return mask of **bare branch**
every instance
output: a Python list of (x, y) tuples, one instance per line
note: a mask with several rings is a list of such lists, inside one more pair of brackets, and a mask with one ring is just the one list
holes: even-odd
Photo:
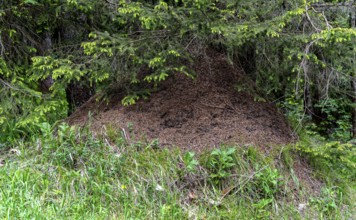
[(355, 0), (351, 0), (347, 2), (345, 1), (346, 2), (336, 3), (317, 3), (311, 4), (311, 7), (316, 8), (322, 10), (334, 8), (341, 7), (347, 7), (356, 6)]
[(329, 23), (324, 13), (324, 12), (323, 10), (322, 15), (325, 21), (326, 25), (328, 29), (329, 30), (333, 28)]
[(314, 25), (314, 24), (310, 16), (309, 15), (308, 11), (309, 9), (307, 5), (306, 4), (306, 8), (305, 13), (308, 20), (312, 26), (316, 31), (317, 32), (321, 32), (321, 29), (320, 29)]
[[(298, 73), (296, 84), (296, 96), (299, 89), (299, 80), (301, 75), (301, 71), (303, 68), (303, 72), (305, 76), (305, 78), (308, 74), (308, 61), (307, 56), (309, 53), (310, 49), (313, 44), (319, 40), (321, 39), (319, 38), (312, 41), (307, 44), (304, 50), (304, 55), (302, 60), (299, 66), (300, 66)], [(304, 79), (308, 79), (308, 76), (307, 78)]]

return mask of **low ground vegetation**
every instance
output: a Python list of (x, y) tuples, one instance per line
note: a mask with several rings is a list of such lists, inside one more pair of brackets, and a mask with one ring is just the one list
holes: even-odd
[[(337, 143), (326, 145), (319, 143), (319, 150), (310, 150), (311, 142), (301, 141), (297, 144), (277, 147), (267, 155), (252, 146), (224, 146), (198, 155), (189, 151), (183, 152), (178, 148), (173, 149), (159, 148), (159, 142), (144, 143), (137, 140), (128, 144), (121, 130), (109, 129), (104, 134), (95, 136), (86, 128), (79, 129), (63, 124), (53, 128), (48, 124), (41, 124), (41, 132), (26, 141), (19, 140), (13, 144), (1, 146), (0, 186), (0, 217), (7, 219), (146, 219), (352, 219), (355, 215), (355, 152), (351, 150), (346, 154), (342, 148), (347, 148), (348, 144)], [(305, 161), (306, 157), (312, 166), (298, 166)], [(336, 164), (332, 158), (339, 158)]]

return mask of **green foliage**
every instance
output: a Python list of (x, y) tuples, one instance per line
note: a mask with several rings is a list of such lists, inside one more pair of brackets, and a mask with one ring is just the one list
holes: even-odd
[[(331, 5), (321, 11), (316, 1), (268, 1), (254, 0), (245, 2), (226, 0), (217, 2), (202, 0), (164, 1), (104, 1), (80, 0), (50, 1), (46, 0), (12, 1), (6, 0), (1, 2), (0, 20), (1, 83), (6, 91), (2, 93), (0, 115), (1, 129), (9, 133), (25, 133), (34, 129), (34, 123), (52, 122), (65, 116), (68, 106), (64, 90), (70, 85), (84, 81), (100, 90), (110, 93), (120, 91), (128, 95), (121, 101), (125, 105), (133, 105), (139, 99), (148, 97), (151, 90), (174, 73), (181, 73), (193, 78), (195, 74), (190, 64), (198, 57), (204, 56), (205, 48), (215, 48), (229, 55), (232, 64), (245, 66), (246, 78), (257, 85), (256, 92), (252, 91), (257, 102), (275, 98), (282, 103), (293, 102), (293, 106), (285, 104), (286, 108), (291, 108), (293, 117), (303, 118), (306, 108), (322, 108), (328, 123), (316, 126), (331, 126), (336, 129), (329, 137), (336, 139), (348, 139), (347, 130), (350, 126), (350, 114), (353, 105), (351, 100), (353, 92), (349, 84), (355, 72), (354, 58), (355, 54), (355, 30), (351, 28), (348, 21), (350, 12), (354, 9), (354, 5), (346, 6)], [(42, 94), (37, 82), (49, 78), (54, 79), (48, 94)], [(313, 95), (312, 106), (303, 106), (303, 100), (307, 100)], [(238, 90), (250, 92), (250, 87), (241, 84)], [(331, 124), (333, 116), (337, 118), (337, 124)], [(11, 118), (6, 124), (3, 118)]]
[[(139, 152), (134, 148), (125, 148), (125, 146), (118, 146), (120, 151), (116, 151), (103, 140), (94, 138), (87, 128), (81, 131), (64, 123), (55, 128), (46, 123), (40, 125), (42, 134), (32, 138), (31, 142), (17, 142), (16, 149), (17, 154), (11, 153), (7, 154), (5, 167), (0, 168), (0, 182), (4, 187), (0, 193), (1, 202), (0, 207), (0, 218), (48, 218), (52, 219), (105, 218), (109, 217), (114, 218), (168, 218), (173, 217), (186, 218), (186, 214), (181, 206), (178, 206), (177, 193), (169, 187), (169, 183), (173, 182), (176, 177), (174, 164), (178, 163), (178, 157), (167, 151), (152, 151), (151, 147)], [(142, 182), (144, 178), (150, 182)]]
[(293, 169), (294, 160), (292, 155), (291, 148), (292, 147), (288, 146), (284, 148), (283, 148), (280, 153), (280, 156), (283, 161), (283, 164), (289, 169)]
[(356, 148), (354, 144), (350, 143), (342, 143), (336, 141), (332, 142), (315, 144), (301, 144), (297, 145), (296, 149), (302, 152), (307, 154), (308, 156), (312, 157), (312, 161), (316, 162), (319, 160), (321, 164), (328, 166), (332, 170), (342, 175), (346, 178), (352, 180), (356, 179), (356, 174), (355, 170), (356, 166)]
[(199, 163), (195, 158), (195, 153), (193, 152), (186, 152), (184, 155), (183, 160), (185, 167), (186, 168), (188, 172), (193, 172), (197, 169), (196, 168), (199, 164)]
[(325, 216), (329, 216), (337, 211), (342, 203), (343, 195), (342, 191), (337, 188), (328, 188), (326, 187), (322, 189), (321, 194), (319, 197), (315, 198), (310, 198), (310, 202), (311, 204), (316, 206), (319, 212), (319, 218), (325, 218)]
[(124, 97), (121, 102), (124, 106), (133, 105), (139, 100), (143, 98), (143, 99), (147, 99), (149, 97), (150, 93), (148, 90), (143, 90), (143, 91), (132, 93), (134, 94), (129, 94)]
[[(199, 167), (198, 158), (192, 151), (180, 156), (166, 150), (157, 150), (158, 143), (129, 142), (121, 132), (109, 128), (106, 136), (115, 147), (103, 140), (94, 138), (88, 130), (81, 132), (64, 124), (54, 127), (50, 125), (67, 116), (68, 106), (66, 91), (70, 85), (84, 81), (109, 94), (118, 91), (125, 93), (122, 104), (131, 105), (149, 96), (151, 91), (175, 72), (195, 78), (191, 63), (197, 58), (203, 56), (207, 47), (228, 54), (232, 64), (244, 67), (246, 81), (237, 85), (238, 90), (251, 93), (259, 101), (275, 99), (284, 109), (296, 128), (307, 128), (310, 135), (344, 141), (350, 139), (351, 113), (355, 108), (353, 88), (349, 85), (355, 76), (356, 33), (349, 20), (355, 9), (354, 5), (337, 4), (343, 1), (263, 1), (259, 0), (243, 1), (224, 0), (220, 1), (196, 0), (167, 1), (155, 0), (116, 1), (70, 0), (2, 0), (0, 6), (0, 150), (6, 150), (4, 146), (15, 146), (20, 155), (7, 154), (5, 169), (0, 168), (1, 181), (0, 208), (1, 218), (45, 218), (51, 216), (55, 219), (96, 218), (183, 218), (240, 218), (244, 219), (274, 217), (279, 218), (284, 214), (286, 219), (300, 217), (294, 207), (282, 208), (294, 210), (281, 214), (270, 209), (279, 205), (276, 201), (287, 184), (278, 168), (272, 165), (273, 158), (266, 158), (254, 149), (216, 149), (200, 160), (204, 167)], [(311, 160), (319, 170), (326, 170), (340, 181), (355, 181), (355, 151), (354, 142), (298, 143), (296, 149)], [(331, 187), (327, 192), (311, 201), (325, 217), (341, 207), (337, 200), (341, 193)], [(200, 191), (199, 196), (188, 198), (193, 201), (187, 208), (185, 186), (194, 186), (187, 190)], [(289, 169), (293, 171), (293, 161), (286, 150), (281, 153)], [(43, 90), (39, 84), (45, 79), (53, 79), (49, 91)], [(326, 8), (319, 8), (324, 2), (329, 3)], [(182, 178), (182, 161), (184, 165)]]
[[(87, 73), (87, 70), (83, 70), (84, 64), (79, 67), (66, 57), (65, 52), (54, 48), (74, 43), (83, 33), (83, 28), (76, 29), (77, 33), (71, 33), (70, 42), (54, 37), (63, 26), (69, 30), (83, 21), (77, 20), (77, 14), (89, 13), (95, 4), (91, 1), (11, 1), (5, 0), (0, 3), (0, 70), (0, 88), (1, 92), (0, 103), (1, 108), (0, 117), (0, 129), (3, 134), (0, 138), (0, 142), (13, 141), (17, 138), (29, 136), (37, 131), (37, 124), (44, 122), (52, 123), (67, 116), (68, 105), (65, 92), (68, 82), (75, 80)], [(49, 91), (43, 91), (39, 85), (41, 80), (53, 75), (55, 80)], [(96, 75), (96, 80), (100, 80), (103, 76)], [(70, 57), (76, 56), (73, 52)], [(49, 52), (52, 56), (46, 56)]]
[(230, 176), (231, 174), (230, 169), (236, 165), (233, 161), (233, 155), (237, 149), (233, 148), (229, 148), (227, 149), (216, 149), (211, 152), (206, 162), (206, 165), (210, 172), (210, 177), (214, 183), (218, 183), (222, 180)]
[(253, 207), (257, 209), (258, 210), (258, 214), (256, 216), (257, 219), (266, 219), (270, 216), (271, 216), (270, 206), (273, 200), (271, 199), (263, 199), (258, 202), (254, 204), (253, 203)]
[[(191, 151), (184, 154), (178, 150), (154, 149), (145, 142), (139, 151), (134, 145), (126, 144), (119, 132), (109, 128), (110, 133), (104, 134), (103, 138), (94, 138), (87, 128), (79, 129), (63, 124), (53, 127), (46, 122), (40, 125), (41, 132), (26, 141), (19, 140), (7, 149), (1, 148), (2, 155), (0, 159), (0, 183), (3, 187), (0, 193), (0, 218), (36, 218), (63, 219), (92, 218), (96, 219), (107, 218), (144, 219), (186, 219), (190, 218), (263, 219), (301, 219), (319, 216), (323, 218), (341, 218), (350, 216), (349, 204), (344, 201), (349, 195), (335, 185), (324, 189), (319, 196), (309, 196), (302, 185), (292, 191), (284, 190), (291, 186), (287, 175), (272, 164), (273, 158), (266, 157), (253, 148), (225, 148), (208, 152), (207, 156), (196, 156)], [(225, 177), (218, 188), (204, 168), (198, 166), (198, 160), (205, 161), (208, 157), (215, 161), (225, 161), (226, 171), (232, 174)], [(300, 213), (294, 203), (286, 202), (296, 200), (301, 201), (309, 201), (308, 208)], [(109, 136), (111, 141), (116, 140), (117, 144), (106, 141)], [(186, 174), (181, 176), (182, 168)], [(301, 199), (300, 195), (308, 195)]]
[[(260, 197), (264, 199), (270, 200), (274, 199), (277, 195), (278, 193), (282, 192), (282, 190), (281, 186), (283, 185), (283, 181), (282, 177), (277, 169), (273, 169), (270, 167), (266, 167), (268, 168), (263, 169), (255, 175), (253, 184)], [(259, 170), (259, 167), (257, 165), (256, 170)]]
[(1, 68), (0, 75), (0, 83), (2, 87), (0, 89), (1, 94), (0, 101), (0, 126), (1, 132), (5, 135), (1, 135), (0, 140), (2, 142), (9, 141), (13, 141), (18, 138), (26, 136), (30, 132), (37, 131), (37, 124), (46, 121), (53, 123), (60, 118), (63, 118), (66, 114), (67, 103), (63, 97), (64, 96), (63, 92), (56, 94), (57, 100), (55, 100), (42, 93), (35, 90), (36, 87), (34, 83), (31, 79), (22, 77), (22, 75), (25, 71), (21, 68), (15, 67), (9, 67), (0, 57), (0, 64)]
[(351, 132), (352, 127), (350, 123), (351, 119), (351, 115), (349, 114), (350, 110), (350, 100), (338, 98), (338, 99), (330, 99), (317, 103), (316, 102), (315, 107), (319, 108), (322, 114), (326, 115), (326, 118), (322, 121), (318, 127), (317, 131), (322, 134), (328, 134), (328, 137), (334, 140), (349, 140), (351, 137)]

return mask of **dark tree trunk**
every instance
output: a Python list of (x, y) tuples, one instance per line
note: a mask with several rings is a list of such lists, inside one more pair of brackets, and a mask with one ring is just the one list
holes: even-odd
[(356, 106), (356, 78), (355, 74), (354, 74), (352, 82), (353, 91), (353, 95), (352, 99), (353, 101), (352, 118), (352, 137), (355, 138), (356, 138), (356, 109), (355, 104)]
[(238, 57), (238, 61), (246, 74), (250, 76), (253, 80), (255, 80), (256, 72), (256, 47), (255, 43), (247, 43), (239, 52)]
[[(356, 98), (356, 63), (355, 63), (354, 64), (354, 70), (352, 76), (351, 87), (353, 92), (352, 97), (352, 102), (353, 106), (352, 111), (352, 137), (355, 138), (356, 138)], [(351, 7), (350, 8), (350, 26), (351, 28), (355, 28), (356, 26), (356, 13), (355, 8)], [(356, 57), (355, 53), (354, 55), (354, 58)], [(354, 62), (356, 61), (354, 60)]]
[[(44, 38), (41, 44), (41, 48), (39, 48), (39, 56), (44, 56), (48, 54), (52, 48), (52, 39), (51, 34), (47, 32), (47, 33), (44, 34), (43, 38)], [(39, 81), (39, 87), (41, 92), (44, 93), (50, 93), (50, 88), (53, 84), (54, 82), (52, 76), (48, 76), (48, 77), (44, 79)]]
[(71, 83), (67, 86), (66, 91), (66, 96), (69, 107), (68, 114), (68, 116), (75, 111), (75, 109), (83, 104), (93, 96), (95, 92), (95, 88), (90, 86), (88, 82), (87, 83), (84, 79), (80, 82)]
[(305, 86), (304, 91), (304, 109), (305, 113), (311, 117), (313, 119), (314, 119), (313, 108), (313, 101), (312, 96), (313, 96), (310, 84), (308, 82)]

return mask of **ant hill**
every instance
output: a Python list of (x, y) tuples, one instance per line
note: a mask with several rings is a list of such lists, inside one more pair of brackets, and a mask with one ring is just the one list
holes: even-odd
[[(230, 64), (225, 55), (209, 50), (204, 57), (197, 58), (191, 68), (198, 74), (194, 80), (182, 74), (176, 73), (159, 85), (159, 89), (146, 100), (140, 100), (134, 105), (126, 107), (122, 106), (121, 101), (122, 95), (113, 96), (109, 104), (97, 103), (93, 97), (68, 118), (69, 123), (81, 126), (88, 122), (88, 112), (93, 112), (90, 121), (90, 127), (95, 133), (99, 134), (109, 127), (124, 131), (127, 139), (131, 139), (147, 141), (158, 140), (160, 146), (177, 146), (185, 150), (191, 150), (199, 152), (216, 147), (223, 144), (256, 145), (267, 151), (274, 145), (285, 144), (293, 141), (292, 131), (285, 119), (273, 103), (257, 101), (252, 92), (238, 92), (235, 86), (245, 79), (243, 71), (239, 68)], [(250, 86), (254, 87), (253, 82), (249, 82)]]

